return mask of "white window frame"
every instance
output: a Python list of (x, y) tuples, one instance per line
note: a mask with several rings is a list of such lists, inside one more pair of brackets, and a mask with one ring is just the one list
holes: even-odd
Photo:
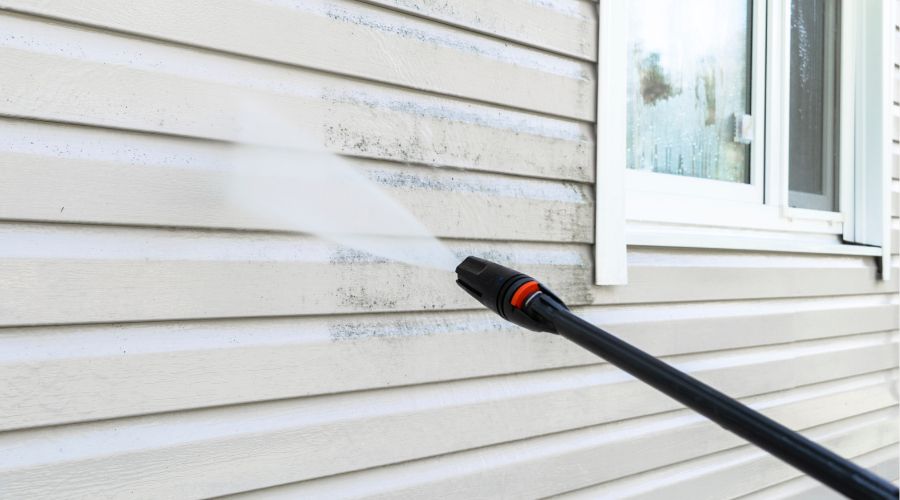
[[(841, 58), (841, 102), (839, 185), (835, 196), (841, 205), (840, 213), (789, 207), (788, 164), (790, 45), (790, 0), (755, 0), (753, 4), (753, 31), (751, 53), (751, 112), (755, 124), (750, 150), (750, 184), (743, 184), (627, 169), (625, 152), (627, 49), (627, 0), (599, 0), (598, 60), (595, 282), (600, 285), (627, 284), (626, 245), (655, 246), (874, 256), (880, 259), (881, 278), (889, 280), (890, 258), (890, 126), (892, 58), (892, 12), (892, 0), (863, 0), (859, 2), (842, 1)], [(859, 40), (859, 31), (873, 28), (859, 23), (863, 3), (880, 12), (882, 24), (878, 40)], [(858, 64), (882, 64), (879, 78), (865, 77)], [(862, 147), (856, 137), (864, 132), (871, 140)], [(845, 63), (854, 60), (858, 67)]]

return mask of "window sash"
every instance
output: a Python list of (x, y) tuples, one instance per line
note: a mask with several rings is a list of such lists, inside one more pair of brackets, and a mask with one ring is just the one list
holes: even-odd
[[(835, 53), (835, 43), (839, 41), (840, 33), (835, 33), (835, 29), (839, 21), (838, 14), (834, 8), (826, 8), (824, 22), (823, 86), (822, 95), (826, 100), (822, 103), (823, 113), (822, 117), (821, 152), (821, 163), (817, 166), (821, 171), (821, 193), (813, 193), (789, 189), (788, 199), (790, 206), (833, 212), (841, 210), (838, 205), (836, 183), (838, 179), (835, 168), (840, 162), (834, 162), (835, 147), (839, 141), (834, 124), (838, 108), (835, 91), (838, 86), (838, 73), (839, 68), (835, 66), (836, 58), (839, 54)], [(793, 169), (799, 169), (801, 166), (788, 163), (787, 167), (789, 180)], [(792, 72), (788, 75), (789, 85), (793, 85), (796, 68), (791, 68)], [(799, 138), (792, 138), (789, 133), (788, 144), (796, 144)], [(793, 21), (789, 16), (788, 27)], [(793, 50), (793, 46), (785, 48), (789, 51)], [(787, 0), (789, 5), (796, 0)], [(788, 106), (793, 110), (797, 106)], [(792, 39), (790, 45), (794, 45)]]
[[(754, 120), (754, 133), (750, 146), (749, 183), (740, 183), (628, 169), (625, 174), (628, 188), (641, 191), (675, 193), (687, 196), (700, 196), (736, 202), (762, 204), (764, 200), (765, 138), (765, 122), (766, 72), (766, 0), (754, 0), (752, 4), (751, 21), (751, 45), (750, 112)], [(617, 49), (622, 52), (611, 58), (617, 59), (615, 67), (609, 70), (621, 72), (621, 77), (612, 76), (624, 80), (627, 69), (627, 31), (624, 26), (616, 26), (616, 35), (623, 39)], [(618, 16), (627, 16), (627, 6), (621, 6)], [(627, 116), (623, 113), (623, 123), (627, 125)], [(598, 114), (598, 122), (605, 117)], [(609, 53), (603, 53), (600, 57), (607, 57)], [(601, 21), (601, 29), (607, 28)], [(628, 24), (620, 21), (620, 25)]]

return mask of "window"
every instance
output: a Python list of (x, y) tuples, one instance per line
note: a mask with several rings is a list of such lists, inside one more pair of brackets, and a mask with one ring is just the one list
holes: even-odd
[(869, 255), (887, 260), (888, 200), (889, 103), (892, 2), (816, 0), (601, 0), (598, 65), (596, 282), (601, 285), (625, 283), (625, 244)]
[(836, 171), (839, 139), (837, 123), (838, 91), (837, 81), (838, 67), (838, 2), (834, 0), (792, 0), (791, 4), (790, 23), (790, 94), (789, 149), (789, 206), (829, 211), (839, 210), (835, 198)]
[(750, 183), (750, 148), (746, 142), (735, 139), (735, 121), (750, 113), (750, 96), (752, 11), (747, 0), (654, 1), (638, 0), (628, 7), (626, 166), (630, 169), (740, 183)]

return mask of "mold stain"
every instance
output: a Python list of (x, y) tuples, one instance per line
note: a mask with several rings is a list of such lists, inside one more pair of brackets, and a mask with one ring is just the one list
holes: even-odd
[(340, 287), (336, 289), (336, 294), (340, 299), (340, 306), (344, 308), (356, 311), (369, 311), (392, 310), (397, 308), (399, 301), (395, 298), (386, 297), (378, 292), (370, 292), (368, 288), (364, 285), (350, 287)]
[(335, 104), (347, 104), (364, 107), (374, 110), (379, 109), (402, 113), (411, 116), (433, 119), (439, 121), (471, 124), (481, 127), (507, 130), (512, 132), (568, 141), (584, 141), (588, 140), (581, 128), (576, 125), (550, 118), (538, 118), (518, 112), (495, 109), (481, 109), (473, 104), (461, 103), (457, 105), (439, 104), (429, 104), (425, 101), (420, 102), (412, 100), (378, 96), (364, 91), (356, 90), (339, 91), (331, 88), (324, 88), (321, 97), (324, 101)]
[(445, 176), (435, 177), (406, 172), (391, 171), (383, 169), (373, 169), (368, 172), (367, 177), (374, 182), (392, 189), (429, 191), (436, 192), (461, 193), (475, 194), (494, 197), (519, 198), (567, 203), (586, 203), (583, 194), (575, 185), (559, 183), (531, 182), (527, 181), (510, 182), (505, 180), (487, 180), (480, 182), (465, 179), (453, 176)]
[(455, 315), (451, 317), (429, 316), (427, 320), (405, 319), (383, 320), (351, 320), (333, 324), (327, 328), (331, 342), (340, 342), (373, 339), (399, 339), (441, 335), (455, 335), (469, 333), (494, 332), (514, 331), (518, 328), (487, 313), (478, 313), (478, 320), (467, 314), (465, 319)]

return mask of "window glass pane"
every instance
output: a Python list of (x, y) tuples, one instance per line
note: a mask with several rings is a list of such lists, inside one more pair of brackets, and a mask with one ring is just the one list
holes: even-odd
[(835, 136), (836, 126), (836, 58), (837, 2), (833, 0), (792, 0), (791, 5), (790, 145), (789, 158), (790, 205), (799, 207), (828, 210), (834, 209), (834, 170), (837, 152)]
[(749, 114), (750, 102), (751, 40), (752, 1), (747, 0), (633, 0), (629, 2), (627, 100), (627, 166), (633, 169), (743, 183), (749, 183), (749, 146), (735, 141), (735, 115)]

